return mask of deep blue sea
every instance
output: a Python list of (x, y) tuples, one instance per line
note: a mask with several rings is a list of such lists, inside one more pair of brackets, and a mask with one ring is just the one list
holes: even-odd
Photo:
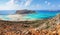
[[(28, 14), (25, 16), (24, 17), (24, 18), (29, 19), (40, 19), (51, 18), (55, 16), (59, 13), (60, 13), (60, 11), (54, 11), (42, 10), (35, 10), (36, 12), (36, 14)], [(9, 18), (5, 16), (8, 16), (10, 14), (15, 14), (16, 12), (16, 10), (0, 10), (0, 18), (9, 19)]]

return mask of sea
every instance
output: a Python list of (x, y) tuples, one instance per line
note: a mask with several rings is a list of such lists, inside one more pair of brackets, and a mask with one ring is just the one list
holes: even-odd
[[(60, 10), (53, 11), (49, 10), (35, 10), (36, 13), (32, 14), (28, 14), (25, 16), (23, 17), (26, 19), (45, 19), (52, 18), (58, 14), (60, 13)], [(2, 18), (8, 20), (10, 19), (7, 17), (9, 14), (15, 14), (16, 12), (16, 10), (0, 10), (0, 20)]]

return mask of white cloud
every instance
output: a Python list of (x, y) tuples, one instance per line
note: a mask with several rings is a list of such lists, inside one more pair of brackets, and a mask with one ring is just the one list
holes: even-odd
[[(31, 6), (30, 5), (32, 1), (33, 0), (23, 0), (25, 1), (21, 0), (20, 2), (17, 0), (9, 0), (9, 1), (5, 3), (5, 5), (0, 6), (0, 10), (16, 10), (27, 9), (32, 9), (30, 8)], [(32, 5), (33, 7), (33, 9), (39, 9), (40, 7), (40, 5), (38, 4), (36, 5)], [(18, 4), (16, 4), (17, 2)], [(19, 2), (20, 3), (18, 3), (18, 2)]]
[(15, 4), (14, 0), (11, 0), (7, 2), (6, 1), (5, 5), (0, 6), (0, 10), (16, 10), (20, 8), (19, 5)]
[(22, 9), (26, 9), (28, 5), (29, 6), (31, 4), (32, 0), (24, 0), (26, 1), (21, 0), (21, 2), (19, 2), (19, 3), (21, 4), (15, 4), (18, 3), (18, 2), (18, 0), (9, 0), (9, 1), (5, 3), (5, 5), (0, 6), (0, 10), (16, 10), (20, 9), (20, 10)]
[(46, 1), (44, 2), (48, 5), (52, 4), (50, 2)]
[(48, 2), (47, 5), (50, 5), (52, 3)]
[(28, 0), (25, 2), (25, 6), (29, 6), (31, 4), (32, 0)]
[(9, 5), (14, 5), (14, 0), (10, 0), (10, 1), (5, 4)]
[(60, 7), (60, 5), (57, 6)]
[(45, 1), (45, 3), (48, 3), (48, 1)]
[(17, 10), (15, 9), (19, 6), (10, 6), (4, 5), (6, 6), (0, 6), (0, 10)]

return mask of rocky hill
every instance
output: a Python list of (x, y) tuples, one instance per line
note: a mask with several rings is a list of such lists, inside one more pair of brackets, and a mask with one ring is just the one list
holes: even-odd
[(16, 14), (25, 14), (36, 13), (35, 11), (31, 10), (18, 10), (17, 9)]

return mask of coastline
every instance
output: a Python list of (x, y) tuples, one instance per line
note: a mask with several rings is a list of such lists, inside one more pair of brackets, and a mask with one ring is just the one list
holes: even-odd
[[(19, 21), (19, 22), (16, 22), (16, 21), (4, 21), (4, 20), (0, 20), (0, 29), (1, 31), (0, 31), (1, 33), (0, 34), (4, 34), (4, 33), (7, 34), (8, 33), (10, 35), (9, 33), (11, 33), (12, 34), (12, 32), (15, 32), (14, 34), (16, 34), (19, 31), (19, 33), (18, 33), (19, 35), (21, 34), (22, 35), (24, 34), (25, 35), (25, 34), (29, 34), (29, 31), (30, 33), (38, 35), (37, 34), (39, 35), (42, 34), (44, 32), (45, 33), (45, 32), (48, 32), (47, 34), (51, 31), (51, 33), (50, 34), (53, 34), (54, 31), (53, 32), (51, 30), (54, 30), (55, 28), (57, 29), (57, 27), (59, 28), (60, 26), (59, 23), (55, 23), (58, 22), (60, 14), (55, 16), (55, 17), (49, 19), (44, 19), (44, 20), (36, 20), (36, 21)], [(39, 31), (38, 33), (37, 31)], [(32, 31), (34, 31), (32, 32)], [(34, 33), (34, 32), (36, 32)], [(59, 26), (59, 27), (58, 27)], [(59, 31), (59, 30), (58, 30)], [(16, 32), (15, 32), (16, 31)], [(45, 31), (45, 32), (44, 31)], [(3, 32), (3, 33), (2, 33)], [(6, 32), (6, 33), (5, 32)], [(9, 32), (9, 33), (8, 33)], [(41, 33), (40, 33), (41, 32)], [(56, 32), (55, 32), (56, 33)], [(58, 33), (59, 34), (59, 33)], [(44, 35), (45, 35), (45, 34)]]

